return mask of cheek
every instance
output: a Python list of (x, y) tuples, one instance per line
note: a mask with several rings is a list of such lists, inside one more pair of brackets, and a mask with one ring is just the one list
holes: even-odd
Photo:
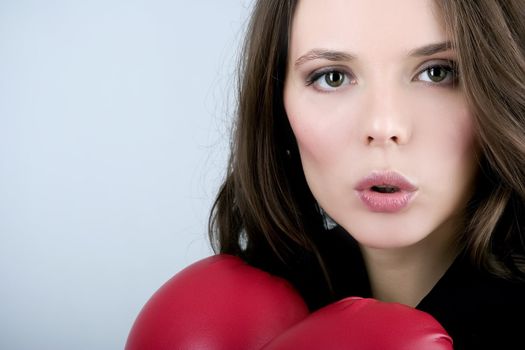
[(424, 164), (422, 176), (427, 179), (426, 185), (431, 188), (430, 193), (439, 194), (447, 194), (462, 197), (468, 192), (473, 181), (477, 167), (477, 145), (474, 119), (465, 102), (450, 100), (440, 109), (436, 110), (420, 121), (420, 136), (416, 136), (421, 146), (418, 157)]
[(325, 127), (323, 124), (315, 122), (303, 114), (296, 112), (290, 116), (290, 120), (293, 131), (296, 138), (301, 156), (307, 159), (318, 162), (328, 162), (329, 164), (331, 158), (335, 157), (337, 146), (333, 138), (330, 138), (331, 133), (329, 128)]
[(306, 171), (308, 166), (322, 165), (325, 167), (338, 163), (338, 159), (344, 152), (352, 137), (348, 131), (353, 129), (348, 125), (351, 120), (343, 106), (336, 106), (328, 104), (313, 103), (305, 98), (295, 98), (293, 99), (285, 99), (285, 106), (289, 121), (297, 141), (302, 160)]
[(342, 104), (333, 98), (325, 97), (325, 102), (310, 98), (285, 100), (285, 106), (290, 124), (296, 138), (299, 149), (303, 171), (310, 190), (320, 205), (328, 210), (333, 211), (337, 208), (346, 208), (344, 192), (349, 188), (355, 162), (349, 160), (357, 154), (353, 141), (356, 128), (352, 124), (354, 120), (349, 110), (351, 104)]
[(465, 105), (459, 105), (440, 111), (439, 116), (432, 117), (433, 122), (426, 126), (428, 129), (427, 136), (440, 139), (428, 144), (433, 145), (434, 149), (432, 153), (437, 154), (441, 154), (441, 161), (462, 164), (469, 166), (474, 160), (475, 147), (476, 141), (474, 123), (473, 117)]

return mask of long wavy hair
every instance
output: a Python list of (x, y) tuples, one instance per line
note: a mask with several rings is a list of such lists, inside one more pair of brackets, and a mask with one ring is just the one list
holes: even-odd
[[(330, 283), (323, 261), (316, 247), (315, 236), (326, 229), (325, 220), (305, 180), (294, 135), (288, 122), (283, 103), (283, 89), (287, 65), (290, 28), (298, 0), (260, 0), (255, 2), (239, 65), (238, 102), (231, 146), (231, 152), (225, 180), (220, 188), (210, 215), (209, 236), (215, 251), (239, 256), (251, 263), (275, 272), (293, 268), (295, 262), (306, 254), (316, 257), (318, 266)], [(444, 19), (447, 31), (457, 54), (461, 82), (473, 114), (482, 150), (476, 191), (468, 206), (465, 228), (462, 235), (462, 241), (474, 264), (479, 267), (504, 278), (523, 278), (525, 271), (525, 23), (525, 0), (435, 0), (436, 7)]]

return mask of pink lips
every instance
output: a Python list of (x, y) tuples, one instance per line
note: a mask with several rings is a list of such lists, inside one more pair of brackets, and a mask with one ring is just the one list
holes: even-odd
[(417, 190), (417, 188), (401, 175), (395, 172), (374, 172), (361, 180), (355, 188), (358, 196), (368, 209), (374, 212), (394, 213), (401, 210), (407, 206)]

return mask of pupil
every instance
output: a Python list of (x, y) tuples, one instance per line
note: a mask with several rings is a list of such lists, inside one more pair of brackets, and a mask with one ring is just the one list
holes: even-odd
[(328, 85), (332, 87), (338, 87), (342, 85), (344, 78), (343, 74), (342, 74), (339, 72), (331, 72), (327, 74), (325, 79)]
[(446, 77), (447, 72), (446, 71), (443, 67), (432, 67), (429, 72), (430, 76), (430, 79), (435, 82), (438, 82), (444, 80)]

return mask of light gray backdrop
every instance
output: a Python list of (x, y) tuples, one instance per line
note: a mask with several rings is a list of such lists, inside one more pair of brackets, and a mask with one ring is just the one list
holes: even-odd
[(174, 274), (189, 264), (211, 253), (206, 234), (208, 213), (226, 165), (230, 121), (233, 109), (235, 60), (251, 5), (251, 0), (90, 0), (0, 0), (0, 350), (85, 350), (122, 349), (134, 319), (151, 294)]

